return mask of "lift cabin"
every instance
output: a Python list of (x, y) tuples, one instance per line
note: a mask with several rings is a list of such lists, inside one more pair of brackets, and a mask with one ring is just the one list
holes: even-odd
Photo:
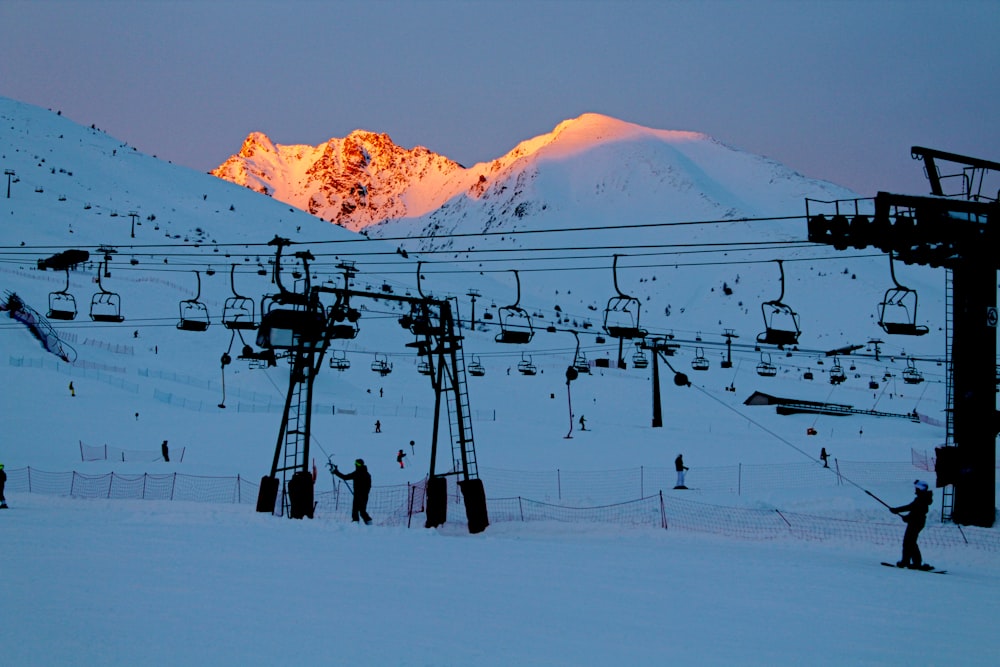
[(230, 283), (233, 296), (227, 298), (224, 304), (222, 322), (227, 329), (234, 330), (255, 330), (259, 325), (256, 316), (256, 302), (251, 298), (240, 295), (235, 289), (234, 274), (236, 265), (232, 264), (230, 274)]
[(607, 304), (604, 315), (604, 328), (608, 335), (620, 339), (627, 339), (644, 338), (648, 332), (640, 327), (640, 319), (641, 303), (638, 298), (627, 295), (620, 290), (617, 279), (617, 262), (619, 255), (615, 254), (613, 258), (613, 280), (616, 296), (611, 297)]
[(919, 336), (927, 334), (929, 330), (929, 326), (916, 324), (918, 299), (917, 292), (902, 285), (897, 281), (894, 270), (893, 252), (889, 251), (890, 273), (894, 286), (886, 291), (882, 301), (879, 305), (879, 325), (887, 334)]
[(69, 291), (69, 268), (65, 269), (66, 281), (63, 289), (49, 294), (49, 308), (46, 316), (51, 319), (62, 320), (66, 321), (75, 319), (78, 314), (76, 300)]
[(118, 323), (123, 322), (124, 318), (121, 314), (121, 299), (118, 294), (105, 289), (102, 282), (102, 274), (110, 277), (110, 273), (106, 273), (107, 258), (98, 267), (97, 279), (99, 291), (92, 296), (90, 311), (90, 316), (93, 321), (108, 323)]
[(517, 288), (517, 297), (515, 302), (511, 305), (498, 308), (498, 316), (501, 330), (495, 337), (495, 342), (510, 344), (526, 344), (530, 342), (534, 333), (530, 317), (524, 309), (519, 307), (520, 293), (520, 283), (517, 270), (513, 270)]
[(780, 272), (781, 292), (777, 299), (763, 302), (761, 306), (765, 330), (757, 336), (757, 343), (775, 345), (782, 349), (785, 345), (792, 345), (797, 344), (801, 331), (799, 325), (799, 316), (787, 305), (782, 302), (785, 290), (785, 279), (782, 260), (775, 260), (778, 264)]
[(193, 299), (179, 301), (179, 320), (177, 324), (177, 328), (184, 331), (201, 332), (206, 331), (210, 324), (210, 319), (207, 307), (205, 304), (199, 301), (201, 287), (200, 272), (195, 271), (197, 282), (197, 292)]

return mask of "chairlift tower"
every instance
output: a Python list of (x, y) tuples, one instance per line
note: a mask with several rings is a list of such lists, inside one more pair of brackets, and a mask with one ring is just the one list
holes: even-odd
[[(945, 488), (942, 518), (961, 524), (991, 527), (996, 518), (996, 380), (993, 365), (997, 350), (997, 273), (1000, 263), (997, 253), (1000, 202), (982, 193), (982, 176), (987, 170), (1000, 171), (1000, 163), (913, 146), (911, 156), (924, 161), (933, 197), (903, 195), (879, 192), (875, 198), (874, 216), (859, 214), (855, 200), (853, 213), (840, 211), (850, 203), (837, 202), (834, 216), (811, 215), (806, 201), (809, 241), (832, 245), (840, 250), (873, 246), (906, 262), (945, 268), (950, 274), (948, 373), (949, 390), (949, 442), (956, 446), (937, 449), (937, 485)], [(961, 190), (957, 196), (946, 194), (936, 160), (962, 165)]]

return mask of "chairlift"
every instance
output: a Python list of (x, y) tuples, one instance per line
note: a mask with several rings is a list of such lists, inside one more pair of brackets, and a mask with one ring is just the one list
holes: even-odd
[(486, 375), (486, 370), (477, 356), (473, 356), (473, 359), (467, 368), (469, 374), (476, 377), (482, 377)]
[(916, 367), (913, 359), (907, 359), (907, 367), (902, 373), (904, 384), (919, 384), (923, 382), (924, 378), (921, 372)]
[(846, 374), (836, 357), (834, 357), (834, 362), (829, 371), (829, 383), (835, 385), (840, 384), (847, 380)]
[(351, 366), (350, 361), (346, 356), (346, 352), (341, 350), (333, 350), (329, 362), (330, 368), (342, 372), (348, 370)]
[(179, 306), (180, 318), (177, 324), (177, 328), (184, 331), (203, 332), (209, 327), (210, 321), (208, 310), (206, 305), (199, 301), (200, 295), (201, 284), (199, 271), (194, 271), (197, 279), (197, 291), (194, 299), (183, 300), (179, 302)]
[(513, 270), (517, 287), (517, 297), (514, 304), (497, 309), (501, 331), (495, 336), (495, 341), (499, 343), (518, 344), (526, 344), (530, 342), (534, 332), (529, 314), (523, 308), (519, 307), (520, 293), (520, 283), (517, 270)]
[(710, 367), (710, 361), (705, 357), (703, 348), (697, 346), (695, 356), (690, 363), (693, 370), (702, 371), (708, 371)]
[(879, 389), (879, 383), (872, 377), (869, 381), (868, 386), (870, 390), (875, 390)]
[(280, 292), (261, 298), (261, 321), (257, 335), (257, 344), (263, 349), (286, 349), (290, 350), (316, 348), (323, 342), (326, 331), (326, 322), (321, 309), (310, 301), (310, 293), (308, 263), (313, 257), (309, 251), (298, 252), (294, 256), (302, 261), (306, 280), (304, 293), (298, 293), (287, 290), (281, 280), (281, 255), (283, 247), (291, 242), (277, 236), (267, 244), (277, 246), (274, 264), (273, 278)]
[(796, 345), (801, 332), (798, 314), (780, 300), (784, 297), (785, 285), (785, 280), (782, 260), (775, 260), (778, 264), (780, 272), (781, 292), (776, 300), (762, 302), (761, 306), (765, 330), (757, 336), (757, 341), (761, 343), (775, 345), (781, 348), (786, 345)]
[(230, 282), (233, 295), (225, 300), (223, 309), (222, 322), (227, 329), (234, 330), (255, 330), (259, 324), (256, 319), (256, 304), (252, 298), (240, 295), (235, 289), (234, 274), (236, 264), (232, 264), (230, 274)]
[(429, 376), (433, 375), (433, 370), (430, 361), (426, 360), (422, 360), (418, 365), (417, 370), (419, 374)]
[(66, 283), (63, 289), (49, 294), (49, 309), (46, 316), (51, 319), (64, 320), (74, 320), (77, 314), (77, 306), (75, 298), (69, 292), (69, 269), (65, 267), (66, 279)]
[(578, 373), (590, 374), (590, 365), (585, 353), (581, 352), (575, 355), (573, 366)]
[(526, 356), (522, 352), (522, 360), (517, 364), (517, 369), (522, 375), (533, 376), (537, 374), (537, 368), (532, 362), (530, 356)]
[(617, 260), (620, 255), (614, 254), (613, 259), (613, 277), (614, 287), (617, 295), (610, 298), (607, 304), (604, 315), (604, 328), (608, 335), (620, 339), (644, 338), (648, 332), (640, 328), (640, 319), (641, 303), (638, 298), (624, 294), (619, 288), (617, 278)]
[(775, 377), (777, 374), (777, 367), (772, 363), (770, 353), (762, 352), (760, 361), (757, 365), (756, 370), (757, 374), (762, 377)]
[(894, 271), (893, 253), (889, 251), (890, 265), (890, 274), (895, 286), (887, 290), (879, 307), (879, 325), (887, 334), (920, 336), (929, 333), (929, 326), (916, 324), (918, 299), (917, 292), (902, 285), (897, 281)]
[[(90, 313), (91, 320), (99, 322), (119, 323), (125, 320), (121, 313), (121, 300), (118, 294), (107, 290), (103, 287), (102, 280), (102, 275), (103, 271), (101, 262), (98, 265), (97, 280), (99, 291), (93, 295), (91, 302)], [(103, 262), (105, 266), (108, 260), (106, 258)]]
[(632, 357), (632, 364), (634, 368), (639, 369), (644, 369), (648, 367), (649, 361), (642, 349), (637, 347), (636, 351)]
[(384, 377), (392, 372), (392, 365), (388, 360), (387, 355), (379, 353), (375, 353), (375, 358), (371, 365), (371, 370), (379, 374), (380, 376)]
[(806, 380), (812, 380), (814, 379), (814, 375), (812, 371), (808, 370), (803, 373), (803, 379)]

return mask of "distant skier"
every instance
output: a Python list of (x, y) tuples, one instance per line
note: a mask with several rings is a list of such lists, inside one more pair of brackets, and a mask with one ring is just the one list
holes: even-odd
[(4, 468), (3, 464), (0, 464), (0, 509), (4, 509), (8, 508), (5, 498), (4, 494), (4, 490), (7, 478)]
[(70, 381), (68, 387), (68, 388), (71, 393), (71, 397), (75, 397), (75, 390), (74, 385), (72, 381)]
[(358, 522), (360, 517), (367, 526), (373, 522), (367, 511), (367, 505), (371, 487), (371, 476), (363, 460), (359, 458), (355, 460), (355, 470), (348, 474), (342, 474), (334, 463), (333, 468), (333, 474), (343, 480), (353, 480), (352, 522)]
[(900, 567), (906, 567), (914, 569), (930, 569), (930, 566), (925, 566), (922, 561), (922, 557), (917, 542), (918, 535), (925, 526), (926, 518), (929, 508), (933, 501), (933, 494), (925, 481), (918, 480), (914, 482), (915, 492), (915, 498), (910, 504), (889, 509), (894, 514), (908, 513), (901, 518), (907, 525), (903, 538), (902, 551), (902, 558), (896, 565)]
[(169, 454), (168, 441), (164, 440), (161, 445), (161, 451), (164, 462), (169, 462)]
[(404, 461), (406, 455), (403, 449), (399, 449), (397, 455), (396, 459), (398, 463), (400, 468), (405, 468)]
[(821, 448), (820, 458), (823, 462), (823, 468), (829, 468), (828, 462), (829, 456), (824, 446), (823, 448)]
[(586, 423), (585, 416), (581, 415), (579, 420), (580, 430), (582, 431), (586, 431)]
[(685, 482), (685, 475), (689, 468), (684, 465), (683, 457), (680, 453), (675, 460), (675, 467), (677, 474), (677, 482), (674, 488), (677, 489), (687, 489)]
[(379, 420), (377, 420), (374, 425), (375, 429), (374, 433), (381, 433), (381, 424)]

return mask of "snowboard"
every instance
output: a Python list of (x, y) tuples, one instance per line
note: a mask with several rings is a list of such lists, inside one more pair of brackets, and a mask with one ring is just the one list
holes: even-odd
[(946, 574), (947, 570), (942, 570), (936, 569), (932, 566), (928, 566), (926, 565), (920, 568), (898, 567), (896, 564), (887, 562), (881, 562), (882, 565), (896, 569), (916, 571), (938, 574)]

